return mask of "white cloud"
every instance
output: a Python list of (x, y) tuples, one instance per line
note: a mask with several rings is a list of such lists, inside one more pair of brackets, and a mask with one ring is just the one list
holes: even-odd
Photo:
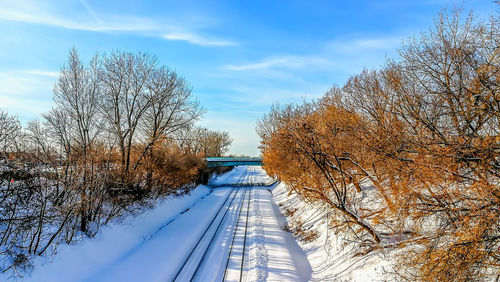
[(51, 105), (51, 99), (44, 99), (45, 97), (36, 98), (30, 97), (23, 97), (22, 95), (12, 96), (0, 93), (0, 107), (8, 110), (9, 114), (18, 115), (22, 121), (33, 120), (31, 119), (39, 118), (42, 113), (46, 112), (50, 109)]
[(89, 4), (84, 0), (79, 0), (80, 3), (84, 6), (87, 11), (94, 19), (98, 21), (102, 21), (102, 20), (95, 12)]
[(42, 76), (51, 77), (55, 77), (55, 78), (59, 77), (59, 72), (55, 71), (39, 70), (25, 70), (27, 71), (23, 71), (27, 74)]
[(185, 41), (192, 44), (202, 46), (232, 46), (237, 44), (232, 41), (200, 35), (199, 24), (190, 25), (190, 23), (180, 20), (168, 23), (158, 19), (154, 19), (119, 15), (99, 15), (86, 1), (80, 0), (80, 2), (91, 18), (85, 17), (71, 11), (66, 11), (66, 15), (62, 16), (52, 12), (48, 12), (41, 7), (37, 6), (39, 3), (30, 1), (17, 5), (16, 1), (4, 3), (7, 5), (0, 5), (0, 20), (46, 25), (59, 28), (97, 32), (126, 32), (149, 36), (155, 36), (170, 40), (178, 40)]
[(401, 36), (391, 36), (387, 37), (369, 38), (365, 38), (350, 40), (336, 40), (327, 45), (330, 50), (338, 51), (346, 54), (350, 54), (363, 53), (377, 51), (390, 51), (396, 48), (401, 44), (403, 37)]
[(0, 72), (0, 94), (20, 95), (31, 96), (46, 92), (52, 94), (52, 88), (56, 80), (57, 73), (52, 71), (32, 70), (11, 70)]
[(208, 38), (192, 33), (183, 33), (177, 32), (179, 33), (167, 33), (163, 34), (163, 38), (170, 40), (177, 40), (189, 42), (189, 43), (202, 46), (233, 46), (238, 44), (232, 41)]
[(281, 57), (268, 58), (257, 62), (245, 64), (237, 65), (227, 65), (222, 68), (235, 71), (258, 70), (276, 68), (297, 69), (305, 67), (322, 67), (331, 66), (331, 62), (323, 58), (316, 57), (312, 56), (285, 56)]
[(285, 89), (279, 88), (269, 89), (249, 88), (240, 87), (234, 96), (230, 97), (231, 101), (249, 106), (250, 107), (270, 105), (277, 102), (290, 103), (299, 103), (303, 101), (320, 97), (332, 86), (328, 85), (314, 85), (312, 86), (304, 86), (297, 89)]
[(12, 70), (0, 72), (0, 106), (8, 109), (9, 113), (13, 114), (17, 114), (25, 120), (39, 117), (40, 114), (49, 110), (52, 99), (52, 89), (56, 79), (54, 76), (55, 72), (50, 71), (32, 70)]
[(100, 20), (92, 11), (94, 19), (82, 18), (75, 15), (71, 16), (69, 11), (67, 17), (62, 17), (46, 12), (42, 10), (38, 12), (32, 11), (32, 7), (29, 9), (21, 7), (5, 8), (7, 7), (0, 7), (0, 20), (26, 23), (46, 25), (59, 28), (77, 30), (97, 32), (135, 32), (137, 33), (159, 31), (162, 27), (151, 20), (146, 18), (141, 18), (121, 16), (115, 16), (109, 15), (106, 21)]

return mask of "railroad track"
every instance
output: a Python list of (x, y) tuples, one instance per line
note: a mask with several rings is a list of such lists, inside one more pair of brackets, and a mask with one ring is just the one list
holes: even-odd
[(245, 167), (245, 169), (241, 176), (238, 179), (235, 184), (235, 186), (240, 186), (244, 185), (244, 180), (248, 175), (248, 167)]
[(202, 277), (200, 272), (202, 264), (206, 264), (207, 256), (209, 254), (210, 250), (214, 248), (213, 244), (216, 240), (222, 231), (228, 224), (224, 224), (229, 214), (229, 211), (236, 209), (237, 214), (241, 210), (245, 196), (246, 189), (241, 189), (233, 188), (223, 204), (221, 206), (217, 213), (205, 230), (203, 234), (199, 239), (184, 261), (175, 275), (171, 280), (176, 281), (192, 281), (197, 276)]
[(216, 234), (235, 198), (238, 193), (237, 189), (233, 188), (221, 206), (212, 220), (208, 225), (200, 237), (195, 245), (190, 251), (188, 255), (183, 262), (175, 274), (169, 281), (187, 281), (191, 280), (194, 274), (192, 267), (198, 267), (200, 262), (200, 258), (199, 254), (200, 252), (204, 253), (208, 249), (210, 241)]
[[(245, 188), (246, 198), (242, 204), (238, 216), (238, 221), (233, 233), (233, 236), (227, 259), (225, 266), (224, 274), (222, 280), (225, 281), (229, 280), (233, 281), (236, 280), (235, 277), (239, 277), (239, 281), (243, 281), (245, 271), (244, 270), (246, 254), (246, 249), (248, 225), (249, 214), (250, 210), (251, 194), (251, 188)], [(242, 246), (241, 244), (235, 245), (236, 240), (240, 240), (241, 242), (241, 237), (243, 240)], [(245, 211), (243, 213), (243, 207), (247, 206)], [(242, 214), (246, 215), (242, 218)]]
[(213, 188), (229, 186), (235, 186), (239, 187), (244, 186), (271, 186), (269, 185), (276, 183), (274, 182), (270, 183), (272, 184), (267, 184), (257, 183), (255, 180), (256, 176), (255, 175), (256, 169), (255, 167), (247, 166), (249, 167), (245, 167), (245, 169), (243, 172), (234, 183), (230, 184), (208, 184)]
[[(245, 272), (244, 268), (246, 260), (248, 260), (246, 252), (247, 246), (247, 242), (246, 235), (248, 231), (248, 222), (252, 189), (250, 187), (238, 188), (235, 185), (212, 220), (208, 225), (173, 277), (168, 280), (175, 281), (186, 281), (203, 280), (204, 276), (203, 270), (212, 263), (219, 263), (219, 261), (209, 261), (212, 252), (221, 247), (220, 244), (214, 244), (219, 240), (230, 240), (230, 245), (226, 253), (223, 254), (220, 262), (222, 267), (217, 275), (217, 280), (221, 280), (242, 281)], [(239, 178), (237, 183), (241, 183), (250, 174), (247, 168)], [(233, 228), (228, 232), (228, 226)], [(222, 233), (225, 237), (220, 237)]]

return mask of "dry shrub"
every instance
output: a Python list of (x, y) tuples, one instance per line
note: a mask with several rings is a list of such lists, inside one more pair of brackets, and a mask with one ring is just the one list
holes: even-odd
[[(320, 202), (333, 211), (331, 226), (344, 236), (348, 242), (355, 243), (366, 252), (383, 249), (405, 250), (397, 252), (394, 274), (403, 279), (422, 281), (454, 281), (483, 280), (498, 275), (500, 264), (500, 104), (500, 35), (498, 17), (483, 22), (471, 16), (464, 18), (459, 10), (450, 15), (445, 12), (439, 15), (433, 28), (429, 32), (406, 41), (400, 51), (400, 61), (390, 61), (378, 71), (365, 71), (353, 77), (341, 88), (334, 88), (321, 99), (299, 105), (275, 106), (258, 123), (257, 131), (262, 140), (261, 148), (266, 170), (270, 175), (276, 175), (309, 202)], [(303, 224), (299, 222), (291, 230), (301, 234)]]
[(298, 210), (298, 208), (286, 208), (285, 212), (285, 216), (288, 217), (292, 217)]
[(304, 222), (301, 220), (297, 219), (293, 221), (292, 221), (290, 225), (285, 225), (284, 230), (291, 233), (303, 243), (307, 243), (311, 242), (315, 240), (319, 237), (319, 233), (316, 230), (304, 228)]

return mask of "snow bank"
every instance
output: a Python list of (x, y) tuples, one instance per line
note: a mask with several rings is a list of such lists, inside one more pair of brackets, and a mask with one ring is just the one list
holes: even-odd
[[(180, 268), (208, 227), (219, 210), (225, 203), (234, 187), (210, 188), (201, 184), (188, 195), (166, 198), (154, 208), (135, 217), (130, 216), (103, 228), (93, 240), (88, 238), (76, 244), (59, 246), (57, 255), (36, 258), (34, 271), (24, 278), (28, 281), (170, 281)], [(320, 257), (311, 268), (308, 258), (317, 254), (306, 245), (307, 255), (286, 229), (286, 220), (281, 214), (278, 207), (274, 202), (271, 190), (275, 185), (271, 187), (254, 186), (236, 187), (236, 192), (248, 191), (250, 196), (248, 227), (246, 235), (245, 276), (247, 281), (307, 281), (313, 279), (321, 280), (323, 273), (311, 276), (313, 269), (324, 266), (318, 262), (325, 259)], [(233, 232), (239, 218), (239, 211), (244, 193), (240, 193), (240, 204), (230, 208), (227, 219), (214, 243), (210, 263), (205, 266), (217, 274), (225, 265), (227, 256), (223, 255), (231, 243)], [(238, 167), (235, 172), (230, 172), (220, 177), (218, 183), (264, 183), (272, 180), (260, 167)], [(275, 197), (284, 201), (285, 190), (279, 184), (275, 191)], [(243, 250), (245, 240), (239, 239), (234, 241), (236, 249)], [(242, 213), (242, 222), (246, 222), (246, 213)], [(5, 281), (8, 277), (0, 275), (0, 281)], [(235, 280), (239, 280), (239, 273)]]
[(273, 190), (273, 199), (279, 206), (282, 214), (287, 215), (288, 223), (292, 225), (299, 222), (303, 222), (302, 229), (307, 232), (315, 233), (319, 236), (311, 241), (304, 241), (297, 238), (298, 243), (306, 253), (312, 268), (312, 274), (311, 281), (375, 281), (384, 280), (384, 268), (389, 268), (389, 260), (381, 257), (375, 254), (371, 254), (361, 257), (354, 257), (354, 251), (342, 246), (342, 238), (335, 234), (331, 229), (327, 228), (328, 209), (319, 203), (309, 203), (304, 201), (300, 196), (293, 192), (289, 196), (289, 191), (284, 183), (280, 183)]
[[(30, 277), (26, 277), (26, 281), (77, 281), (84, 277), (87, 277), (103, 266), (117, 259), (136, 246), (149, 239), (162, 230), (185, 210), (197, 204), (196, 203), (210, 194), (212, 190), (206, 186), (200, 185), (189, 194), (177, 198), (169, 197), (163, 201), (153, 209), (134, 217), (125, 218), (122, 222), (111, 224), (102, 228), (95, 238), (91, 239), (88, 238), (81, 242), (75, 245), (67, 245), (59, 246), (56, 256), (38, 257), (34, 262), (35, 268)], [(7, 277), (0, 277), (0, 280), (4, 281)]]

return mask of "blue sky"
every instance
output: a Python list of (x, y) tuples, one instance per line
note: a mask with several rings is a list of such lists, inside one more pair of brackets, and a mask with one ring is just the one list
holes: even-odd
[[(24, 122), (36, 118), (51, 108), (52, 90), (61, 66), (65, 63), (69, 49), (75, 45), (85, 62), (97, 52), (104, 53), (114, 50), (151, 53), (158, 56), (162, 64), (174, 69), (188, 80), (206, 112), (199, 124), (212, 129), (229, 131), (234, 140), (231, 152), (237, 154), (258, 155), (259, 141), (254, 129), (256, 120), (269, 109), (272, 102), (289, 103), (321, 96), (333, 85), (342, 85), (350, 75), (356, 74), (364, 68), (374, 68), (383, 64), (386, 57), (397, 58), (397, 49), (403, 39), (428, 29), (439, 10), (445, 7), (452, 8), (455, 1), (437, 0), (397, 1), (393, 0), (379, 1), (202, 1), (148, 1), (124, 0), (114, 1), (82, 0), (44, 1), (0, 0), (0, 107), (5, 108)], [(465, 11), (472, 9), (476, 15), (483, 17), (494, 14), (499, 7), (490, 0), (462, 1)]]

